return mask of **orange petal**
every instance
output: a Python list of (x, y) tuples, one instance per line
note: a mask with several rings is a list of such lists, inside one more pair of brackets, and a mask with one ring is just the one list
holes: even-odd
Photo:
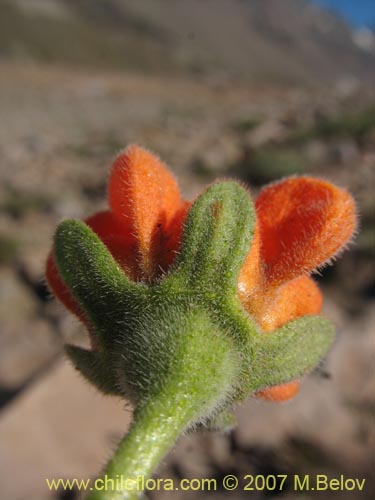
[(307, 276), (301, 276), (288, 282), (275, 291), (272, 297), (265, 300), (261, 310), (255, 311), (255, 315), (258, 322), (264, 331), (268, 332), (276, 329), (288, 322), (294, 319), (310, 314), (318, 314), (322, 306), (322, 294), (313, 279)]
[(284, 384), (276, 386), (270, 387), (262, 391), (257, 392), (255, 395), (269, 401), (278, 402), (283, 402), (291, 399), (296, 396), (299, 390), (300, 385), (300, 381), (291, 381), (291, 382)]
[(261, 282), (261, 273), (262, 273), (260, 256), (261, 254), (259, 224), (257, 220), (255, 227), (254, 234), (249, 252), (241, 269), (238, 282), (238, 289), (240, 300), (246, 303), (249, 298), (251, 301), (251, 294), (257, 286), (259, 286)]
[(139, 264), (144, 276), (150, 278), (155, 274), (160, 264), (157, 260), (163, 250), (164, 232), (175, 216), (181, 205), (181, 200), (177, 182), (160, 160), (149, 152), (136, 146), (130, 146), (115, 160), (109, 183), (109, 203), (114, 213), (122, 222), (134, 239), (136, 244), (139, 258)]
[(301, 275), (312, 271), (326, 262), (336, 254), (350, 240), (356, 227), (356, 207), (353, 199), (347, 191), (336, 187), (330, 183), (319, 179), (304, 177), (287, 179), (271, 185), (263, 190), (256, 201), (256, 208), (260, 223), (262, 257), (266, 267), (265, 271), (268, 282), (277, 285)]

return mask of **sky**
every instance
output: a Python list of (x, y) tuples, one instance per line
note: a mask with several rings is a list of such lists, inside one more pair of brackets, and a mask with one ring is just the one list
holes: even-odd
[(375, 0), (311, 0), (312, 2), (331, 9), (337, 12), (348, 22), (352, 25), (359, 28), (362, 27), (375, 27)]

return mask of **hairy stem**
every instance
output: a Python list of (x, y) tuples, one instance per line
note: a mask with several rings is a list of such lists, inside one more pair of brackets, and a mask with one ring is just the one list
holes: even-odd
[[(138, 498), (143, 492), (131, 487), (131, 481), (136, 485), (141, 480), (145, 481), (151, 476), (158, 464), (182, 433), (190, 426), (211, 417), (221, 410), (238, 371), (238, 358), (230, 353), (227, 340), (218, 335), (212, 337), (211, 341), (207, 342), (207, 331), (210, 332), (205, 315), (192, 312), (180, 323), (179, 338), (184, 340), (175, 352), (178, 361), (173, 360), (164, 376), (137, 405), (134, 417), (134, 421), (127, 436), (123, 439), (104, 472), (103, 481), (99, 481), (100, 492), (97, 483), (96, 490), (89, 495), (88, 500), (129, 500)], [(104, 488), (106, 479), (117, 479), (122, 491), (113, 491), (111, 481), (108, 488)], [(156, 374), (149, 373), (149, 378), (156, 381)]]
[(186, 405), (186, 401), (176, 401), (173, 407), (165, 401), (165, 396), (152, 398), (143, 408), (136, 412), (133, 423), (128, 433), (121, 441), (116, 452), (104, 471), (102, 478), (96, 482), (96, 490), (89, 494), (86, 500), (131, 500), (139, 498), (142, 494), (142, 486), (146, 480), (150, 478), (159, 463), (173, 445), (179, 436), (195, 417), (196, 409), (195, 404)]

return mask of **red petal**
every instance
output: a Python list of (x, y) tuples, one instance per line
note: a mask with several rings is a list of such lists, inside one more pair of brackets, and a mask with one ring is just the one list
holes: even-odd
[(108, 211), (99, 212), (88, 218), (85, 222), (99, 237), (103, 242), (116, 260), (130, 278), (135, 279), (142, 277), (137, 261), (137, 249), (134, 239), (129, 230), (112, 212)]
[(54, 294), (63, 304), (66, 308), (78, 317), (81, 321), (85, 322), (84, 314), (82, 310), (68, 289), (65, 285), (60, 276), (56, 266), (53, 254), (51, 252), (48, 257), (46, 264), (46, 277), (48, 284), (50, 288)]
[(284, 402), (293, 398), (294, 398), (299, 391), (300, 383), (299, 381), (293, 381), (288, 383), (276, 386), (270, 387), (262, 391), (260, 391), (255, 394), (256, 396), (269, 401), (278, 402)]
[(100, 238), (116, 235), (120, 235), (126, 238), (130, 241), (131, 240), (131, 236), (126, 227), (115, 217), (113, 213), (108, 210), (104, 211), (98, 212), (86, 219), (85, 222)]

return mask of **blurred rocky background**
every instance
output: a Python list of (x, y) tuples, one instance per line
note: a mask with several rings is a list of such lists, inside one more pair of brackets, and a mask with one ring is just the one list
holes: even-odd
[[(323, 177), (351, 190), (359, 203), (360, 229), (354, 243), (334, 267), (325, 269), (317, 278), (325, 293), (325, 312), (337, 325), (337, 342), (323, 365), (305, 380), (300, 396), (290, 403), (279, 405), (251, 399), (237, 411), (239, 426), (231, 434), (203, 433), (184, 437), (158, 470), (162, 477), (222, 477), (228, 474), (323, 474), (367, 479), (364, 492), (325, 491), (324, 499), (374, 498), (375, 392), (374, 362), (375, 340), (374, 281), (375, 215), (374, 177), (375, 163), (375, 36), (371, 27), (351, 27), (335, 14), (304, 0), (0, 0), (0, 483), (0, 497), (8, 500), (78, 499), (77, 492), (48, 492), (45, 478), (91, 477), (98, 473), (114, 445), (129, 425), (132, 411), (121, 402), (97, 395), (62, 358), (64, 342), (86, 343), (84, 329), (51, 298), (43, 279), (44, 264), (56, 224), (64, 217), (83, 217), (105, 206), (106, 181), (112, 158), (127, 144), (135, 142), (159, 154), (177, 174), (186, 197), (192, 197), (216, 176), (232, 176), (247, 183), (255, 196), (260, 186), (286, 175), (309, 174)], [(241, 491), (150, 493), (151, 498), (314, 498), (317, 492), (294, 492), (290, 480), (281, 492)], [(362, 1), (353, 2), (358, 10)]]

